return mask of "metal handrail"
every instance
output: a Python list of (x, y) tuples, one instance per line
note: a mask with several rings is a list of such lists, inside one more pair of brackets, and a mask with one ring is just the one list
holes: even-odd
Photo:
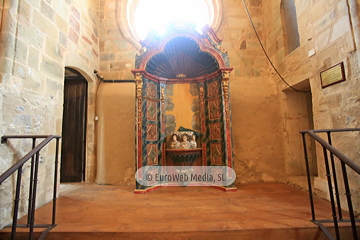
[(47, 138), (44, 140), (27, 154), (6, 171), (2, 174), (0, 176), (0, 185), (4, 181), (21, 166), (25, 163), (33, 156), (51, 141), (52, 139), (57, 138), (61, 138), (61, 136), (55, 135), (41, 135), (37, 136), (35, 135), (25, 136), (21, 136), (7, 135), (1, 137), (1, 143), (6, 143), (7, 139), (14, 138), (20, 138), (24, 139), (29, 138)]
[(300, 131), (300, 133), (304, 132), (311, 131), (315, 133), (336, 132), (347, 132), (360, 131), (360, 128), (345, 128), (341, 129), (322, 129), (308, 130)]
[(320, 133), (327, 132), (336, 132), (355, 131), (360, 131), (360, 128), (354, 128), (352, 129), (344, 129), (324, 130), (308, 130), (300, 131), (300, 133), (309, 135), (337, 157), (343, 162), (351, 168), (357, 173), (360, 174), (360, 166), (358, 165), (353, 161), (349, 158), (347, 157), (338, 150), (332, 146), (314, 132)]
[[(11, 239), (15, 239), (16, 231), (16, 227), (29, 227), (29, 239), (33, 238), (34, 227), (47, 228), (40, 236), (39, 239), (43, 239), (50, 230), (56, 226), (55, 222), (56, 214), (57, 183), (58, 173), (58, 169), (59, 141), (62, 136), (54, 135), (6, 135), (1, 137), (1, 143), (6, 143), (8, 139), (12, 138), (17, 139), (27, 139), (29, 138), (33, 140), (32, 145), (32, 150), (1, 175), (0, 176), (0, 185), (16, 171), (17, 171), (16, 191), (15, 192), (14, 208), (12, 225), (8, 226), (12, 228)], [(52, 224), (45, 224), (35, 225), (35, 215), (36, 199), (38, 175), (40, 151), (43, 148), (53, 139), (56, 139), (55, 161), (54, 178), (53, 202), (52, 217)], [(22, 166), (31, 158), (30, 177), (29, 190), (28, 219), (26, 225), (18, 225), (17, 222), (18, 213), (20, 197), (21, 180), (22, 172)], [(36, 138), (46, 138), (41, 143), (36, 146)]]
[[(331, 234), (322, 223), (333, 222), (335, 230), (336, 239), (340, 240), (340, 235), (338, 222), (347, 222), (349, 221), (342, 218), (342, 213), (338, 187), (338, 183), (334, 157), (335, 155), (340, 161), (343, 180), (349, 213), (352, 231), (353, 239), (357, 240), (358, 236), (355, 217), (352, 202), (346, 166), (348, 166), (353, 169), (356, 173), (360, 175), (360, 166), (347, 157), (338, 150), (332, 146), (331, 133), (334, 132), (341, 132), (360, 131), (360, 128), (347, 128), (343, 129), (333, 129), (311, 130), (307, 130), (301, 131), (304, 151), (304, 155), (306, 167), (308, 187), (309, 191), (310, 203), (312, 218), (312, 222), (320, 227), (320, 228), (330, 240), (334, 239)], [(308, 157), (306, 143), (305, 134), (307, 134), (312, 138), (322, 145), (328, 185), (333, 219), (331, 220), (316, 220), (315, 210), (314, 206), (312, 186), (310, 177), (310, 173)], [(328, 142), (327, 142), (315, 133), (327, 133)], [(329, 161), (327, 150), (330, 152), (330, 164)], [(338, 209), (336, 211), (336, 203), (338, 204)], [(335, 202), (334, 193), (337, 201)], [(334, 184), (334, 190), (333, 187), (332, 181)], [(330, 166), (331, 164), (331, 172), (330, 170)]]

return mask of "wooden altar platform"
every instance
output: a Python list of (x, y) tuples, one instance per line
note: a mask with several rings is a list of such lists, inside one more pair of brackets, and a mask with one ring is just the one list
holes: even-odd
[[(119, 186), (108, 186), (82, 183), (65, 186), (65, 192), (58, 198), (56, 227), (49, 232), (45, 239), (188, 239), (244, 239), (248, 240), (295, 239), (326, 239), (325, 235), (310, 221), (311, 217), (308, 194), (294, 187), (281, 183), (271, 183), (239, 184), (237, 192), (228, 193), (209, 187), (164, 187), (143, 195), (137, 195), (133, 193), (133, 187)], [(36, 211), (36, 224), (51, 223), (51, 204), (47, 204)], [(317, 216), (329, 219), (331, 210), (329, 202), (320, 199), (316, 199)], [(10, 229), (1, 231), (0, 239), (6, 239), (4, 233)], [(22, 233), (18, 233), (19, 240), (26, 237)], [(341, 230), (346, 232), (346, 227)]]

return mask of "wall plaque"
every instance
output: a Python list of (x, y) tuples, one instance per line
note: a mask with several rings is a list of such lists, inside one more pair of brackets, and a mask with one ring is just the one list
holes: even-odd
[(341, 63), (335, 65), (321, 72), (320, 71), (320, 76), (321, 80), (322, 88), (324, 88), (335, 84), (346, 80), (345, 77), (344, 65), (342, 61)]

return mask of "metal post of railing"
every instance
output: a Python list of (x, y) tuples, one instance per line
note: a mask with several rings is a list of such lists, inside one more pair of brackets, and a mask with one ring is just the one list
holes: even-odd
[(312, 186), (311, 183), (310, 172), (308, 158), (307, 150), (306, 144), (305, 133), (302, 133), (303, 146), (304, 150), (304, 155), (306, 166), (307, 178), (309, 193), (311, 209), (312, 216), (312, 220), (314, 221), (316, 220), (315, 216), (315, 212), (313, 198)]
[[(342, 211), (341, 207), (340, 196), (338, 188), (338, 184), (336, 170), (334, 158), (334, 154), (330, 152), (330, 157), (332, 169), (333, 177), (335, 192), (336, 199), (339, 216), (339, 219), (342, 220)], [(327, 132), (328, 142), (331, 146), (332, 145), (331, 132)]]
[(327, 149), (324, 147), (323, 146), (324, 159), (325, 163), (327, 180), (328, 184), (330, 199), (332, 211), (332, 214), (336, 236), (336, 239), (340, 239), (339, 229), (338, 224), (338, 219), (337, 219), (335, 203), (334, 198), (332, 186), (332, 182), (331, 178), (330, 169), (328, 161)]
[(38, 151), (36, 154), (35, 167), (33, 183), (34, 187), (33, 188), (33, 194), (32, 198), (33, 198), (32, 202), (31, 217), (30, 224), (29, 239), (32, 240), (33, 238), (33, 234), (35, 218), (36, 197), (37, 191), (38, 172), (39, 162), (39, 157), (40, 153)]
[(56, 210), (57, 192), (57, 187), (58, 169), (58, 161), (59, 143), (59, 138), (56, 138), (56, 145), (55, 160), (55, 164), (54, 181), (53, 199), (52, 222), (52, 225), (55, 225), (56, 214)]
[[(30, 172), (29, 189), (28, 209), (28, 213), (27, 224), (28, 225), (30, 224), (30, 220), (32, 203), (33, 187), (33, 183), (34, 165), (34, 154), (31, 158)], [(32, 149), (34, 149), (36, 145), (36, 138), (32, 138)]]
[[(40, 151), (44, 147), (54, 138), (57, 140), (55, 162), (54, 186), (54, 193), (55, 199), (54, 203), (53, 210), (52, 224), (40, 225), (35, 226), (38, 227), (48, 227), (41, 235), (39, 239), (43, 239), (50, 230), (56, 226), (55, 222), (56, 210), (56, 197), (58, 173), (59, 165), (58, 167), (59, 159), (59, 140), (62, 136), (52, 135), (30, 135), (26, 136), (22, 135), (6, 135), (1, 137), (1, 143), (6, 143), (8, 138), (23, 139), (27, 138), (33, 140), (32, 145), (32, 150), (24, 156), (11, 167), (4, 172), (0, 176), (0, 185), (13, 174), (18, 170), (17, 176), (17, 180), (14, 201), (14, 208), (12, 230), (11, 235), (11, 239), (15, 239), (17, 227), (29, 227), (29, 239), (33, 239), (35, 224), (35, 213), (37, 189), (37, 185), (39, 173)], [(19, 209), (20, 200), (22, 169), (25, 163), (30, 160), (31, 164), (30, 169), (29, 198), (27, 225), (17, 225), (17, 221)], [(35, 147), (37, 138), (47, 138), (36, 146)]]
[(21, 165), (17, 171), (17, 177), (16, 190), (14, 204), (13, 220), (12, 225), (12, 229), (11, 238), (12, 240), (15, 239), (16, 234), (17, 222), (18, 213), (20, 197), (21, 180), (22, 172), (22, 167)]
[(345, 189), (345, 193), (347, 198), (348, 207), (350, 218), (352, 230), (354, 240), (358, 240), (357, 233), (355, 218), (353, 208), (351, 197), (350, 189), (348, 179), (346, 168), (346, 166), (344, 162), (341, 162), (342, 171), (344, 182)]

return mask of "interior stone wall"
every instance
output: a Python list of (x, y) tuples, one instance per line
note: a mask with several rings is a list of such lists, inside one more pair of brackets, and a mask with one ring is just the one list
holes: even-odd
[[(237, 175), (237, 182), (279, 181), (283, 181), (285, 178), (284, 150), (282, 145), (283, 135), (281, 124), (280, 102), (278, 96), (278, 90), (271, 76), (272, 72), (269, 69), (269, 65), (264, 55), (253, 30), (243, 5), (242, 1), (227, 0), (229, 1), (223, 1), (223, 19), (218, 32), (219, 36), (223, 41), (223, 45), (228, 52), (230, 60), (230, 66), (234, 68), (231, 75), (230, 83), (233, 141), (235, 168)], [(255, 26), (262, 41), (265, 41), (265, 27), (263, 14), (266, 10), (263, 6), (263, 1), (259, 0), (247, 1), (247, 5)]]
[[(351, 0), (337, 0), (319, 1), (301, 0), (295, 1), (299, 28), (300, 46), (288, 55), (284, 54), (283, 30), (280, 15), (280, 0), (264, 1), (264, 15), (266, 48), (275, 65), (291, 86), (300, 87), (303, 80), (309, 79), (311, 88), (314, 129), (350, 128), (359, 127), (359, 120), (360, 115), (359, 106), (359, 74), (360, 70), (359, 57), (359, 1)], [(359, 143), (360, 139), (359, 133), (338, 133), (334, 135), (334, 146), (360, 165)], [(344, 62), (346, 81), (323, 89), (321, 85), (320, 72), (340, 62)], [(317, 145), (317, 167), (318, 171), (315, 175), (315, 188), (323, 192), (323, 196), (328, 198), (324, 163), (323, 159), (322, 148)], [(354, 191), (353, 200), (355, 201), (356, 209), (360, 209), (359, 201), (360, 197), (359, 177), (349, 170), (351, 186)], [(299, 126), (286, 127), (288, 115), (283, 110), (281, 116), (284, 120), (284, 131), (289, 132), (299, 132)], [(280, 92), (290, 89), (274, 74), (273, 78), (276, 83)], [(303, 161), (300, 155), (292, 155), (293, 159), (288, 159), (284, 162)], [(283, 109), (286, 109), (287, 99), (280, 94)], [(300, 135), (295, 141), (301, 142)], [(310, 50), (314, 50), (315, 54), (311, 55)], [(327, 135), (321, 135), (324, 139)], [(286, 158), (292, 157), (286, 154)], [(285, 148), (288, 143), (284, 142)]]
[(124, 1), (116, 0), (100, 0), (100, 8), (99, 37), (100, 35), (99, 43), (100, 59), (99, 66), (99, 70), (104, 78), (108, 80), (125, 79), (133, 79), (133, 75), (130, 70), (135, 68), (135, 57), (137, 50), (123, 35), (119, 26), (119, 22), (124, 16), (119, 16), (118, 9)]
[[(2, 0), (0, 4), (1, 10), (0, 55), (0, 131), (1, 135), (38, 134), (54, 134), (61, 135), (63, 102), (64, 70), (66, 66), (74, 68), (82, 73), (89, 83), (87, 153), (87, 163), (91, 166), (95, 159), (94, 148), (94, 96), (96, 85), (96, 79), (92, 71), (98, 67), (98, 16), (99, 0), (41, 0)], [(39, 171), (38, 193), (37, 206), (43, 205), (52, 198), (52, 193), (55, 146), (53, 143), (41, 151)], [(0, 144), (0, 173), (4, 172), (24, 155), (31, 150), (31, 141), (10, 140), (7, 144)], [(9, 223), (11, 217), (13, 201), (10, 197), (14, 192), (15, 177), (11, 177), (0, 186), (1, 211), (0, 216), (0, 228)], [(29, 164), (25, 164), (22, 180), (22, 186), (21, 203), (19, 216), (22, 216), (27, 209), (29, 168)], [(87, 175), (91, 178), (92, 173), (87, 170)]]

